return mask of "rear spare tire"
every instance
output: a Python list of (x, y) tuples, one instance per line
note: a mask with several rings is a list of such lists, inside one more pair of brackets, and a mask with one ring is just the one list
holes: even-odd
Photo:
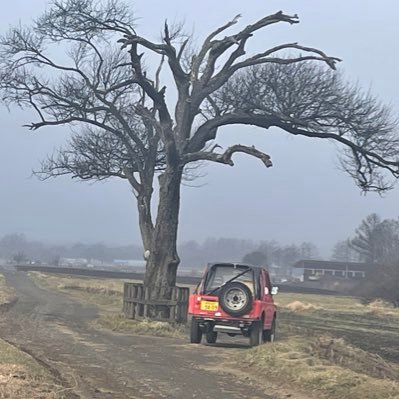
[(245, 284), (238, 282), (232, 282), (222, 287), (219, 296), (219, 303), (222, 309), (228, 314), (234, 317), (238, 317), (248, 313), (252, 309), (253, 297), (251, 291)]
[(193, 316), (191, 323), (190, 338), (190, 342), (193, 343), (197, 344), (201, 343), (202, 337), (202, 332), (200, 328), (198, 320), (194, 317)]

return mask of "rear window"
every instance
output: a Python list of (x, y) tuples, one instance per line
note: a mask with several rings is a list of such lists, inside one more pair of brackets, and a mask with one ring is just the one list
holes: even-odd
[[(213, 265), (206, 279), (204, 291), (207, 292), (211, 291), (219, 287), (236, 276), (244, 272), (249, 268), (244, 266), (222, 265)], [(250, 288), (253, 293), (254, 289), (254, 278), (252, 269), (247, 271), (246, 273), (234, 280), (246, 284)]]

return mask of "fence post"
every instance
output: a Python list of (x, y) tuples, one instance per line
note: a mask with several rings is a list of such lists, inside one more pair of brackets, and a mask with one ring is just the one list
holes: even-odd
[(169, 311), (168, 317), (161, 320), (176, 323), (184, 323), (187, 319), (187, 310), (189, 289), (184, 287), (173, 287), (170, 300), (166, 301), (151, 301), (151, 293), (150, 289), (144, 288), (143, 284), (135, 283), (124, 283), (123, 308), (123, 312), (127, 318), (137, 319), (148, 318), (150, 315), (152, 307), (163, 306), (168, 307)]
[(149, 307), (148, 303), (150, 296), (150, 289), (148, 288), (144, 288), (144, 318), (148, 318), (149, 316)]
[(123, 294), (123, 308), (122, 310), (125, 316), (128, 317), (128, 312), (129, 302), (126, 301), (126, 300), (128, 297), (127, 289), (128, 291), (128, 285), (125, 281), (124, 285)]
[[(170, 322), (175, 322), (176, 320), (176, 314), (177, 302), (175, 306), (175, 304), (172, 304), (170, 307), (169, 318)], [(172, 291), (171, 300), (173, 301), (177, 301), (177, 297), (179, 290), (177, 287), (174, 287)]]
[[(141, 300), (143, 297), (143, 286), (137, 285), (136, 284), (136, 289), (137, 289), (136, 293), (136, 297), (135, 299)], [(142, 315), (142, 311), (141, 313), (142, 308), (142, 304), (140, 302), (136, 302), (136, 308), (135, 313), (137, 318), (140, 318)]]

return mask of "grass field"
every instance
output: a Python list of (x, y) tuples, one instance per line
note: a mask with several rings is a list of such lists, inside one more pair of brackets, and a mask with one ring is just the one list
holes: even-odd
[(76, 277), (61, 275), (46, 274), (38, 272), (30, 272), (29, 275), (37, 284), (45, 288), (49, 288), (54, 289), (80, 297), (88, 302), (110, 309), (121, 309), (123, 300), (123, 280), (102, 279), (89, 277)]
[(13, 290), (7, 286), (5, 278), (1, 273), (0, 275), (0, 306), (9, 304), (10, 303), (15, 299), (15, 296)]
[[(277, 342), (249, 350), (237, 356), (236, 361), (242, 363), (251, 374), (268, 376), (281, 387), (288, 386), (313, 395), (318, 398), (337, 399), (399, 399), (399, 311), (382, 302), (377, 301), (369, 305), (364, 305), (357, 299), (352, 297), (281, 293), (274, 297), (279, 308), (278, 327), (279, 338)], [(73, 295), (98, 306), (100, 311), (99, 326), (120, 332), (147, 334), (162, 336), (183, 336), (188, 333), (185, 328), (175, 328), (164, 323), (148, 322), (142, 323), (125, 319), (120, 313), (122, 302), (123, 282), (119, 280), (109, 280), (31, 273), (31, 277), (40, 285)]]
[[(379, 355), (389, 361), (399, 363), (399, 310), (379, 301), (374, 302), (369, 305), (362, 305), (358, 299), (351, 297), (343, 297), (316, 295), (294, 294), (282, 294), (275, 298), (282, 309), (280, 313), (280, 323), (291, 335), (296, 333), (308, 336), (316, 336), (326, 333), (341, 338), (362, 349)], [(306, 310), (306, 305), (311, 308)]]

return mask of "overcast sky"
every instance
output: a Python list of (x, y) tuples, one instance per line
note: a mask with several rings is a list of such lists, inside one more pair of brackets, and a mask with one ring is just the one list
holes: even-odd
[[(395, 218), (399, 216), (399, 187), (382, 198), (375, 194), (362, 195), (350, 178), (337, 168), (337, 152), (340, 148), (327, 142), (289, 136), (279, 131), (262, 131), (254, 128), (242, 127), (223, 130), (219, 141), (224, 147), (232, 143), (255, 144), (272, 156), (274, 167), (266, 170), (258, 160), (242, 156), (236, 157), (236, 167), (211, 165), (202, 170), (207, 174), (196, 183), (204, 186), (197, 188), (184, 187), (182, 197), (182, 207), (179, 240), (184, 241), (193, 239), (202, 240), (207, 237), (232, 237), (259, 240), (274, 239), (286, 244), (312, 240), (326, 257), (335, 242), (350, 235), (362, 219), (371, 212), (377, 212), (383, 217)], [(379, 98), (399, 111), (399, 84), (397, 76), (398, 70), (399, 4), (393, 0), (381, 2), (358, 0), (334, 2), (311, 1), (231, 0), (227, 1), (137, 0), (135, 4), (139, 32), (157, 38), (165, 18), (171, 21), (185, 21), (187, 30), (201, 38), (209, 31), (241, 12), (243, 25), (281, 9), (288, 14), (298, 14), (301, 22), (298, 26), (282, 25), (259, 33), (254, 39), (255, 47), (269, 46), (279, 42), (298, 41), (302, 44), (321, 48), (329, 54), (343, 58), (342, 67), (349, 79), (360, 82), (366, 89), (370, 87)], [(33, 120), (30, 111), (0, 109), (1, 122), (0, 133), (0, 235), (15, 232), (25, 233), (32, 238), (55, 242), (95, 242), (102, 241), (113, 244), (140, 243), (134, 199), (126, 182), (115, 181), (94, 185), (72, 182), (68, 177), (42, 182), (30, 177), (32, 169), (37, 168), (41, 159), (66, 140), (69, 131), (63, 129), (29, 132), (21, 126)], [(2, 4), (0, 22), (3, 33), (11, 24), (27, 23), (44, 9), (46, 0), (15, 0)]]

